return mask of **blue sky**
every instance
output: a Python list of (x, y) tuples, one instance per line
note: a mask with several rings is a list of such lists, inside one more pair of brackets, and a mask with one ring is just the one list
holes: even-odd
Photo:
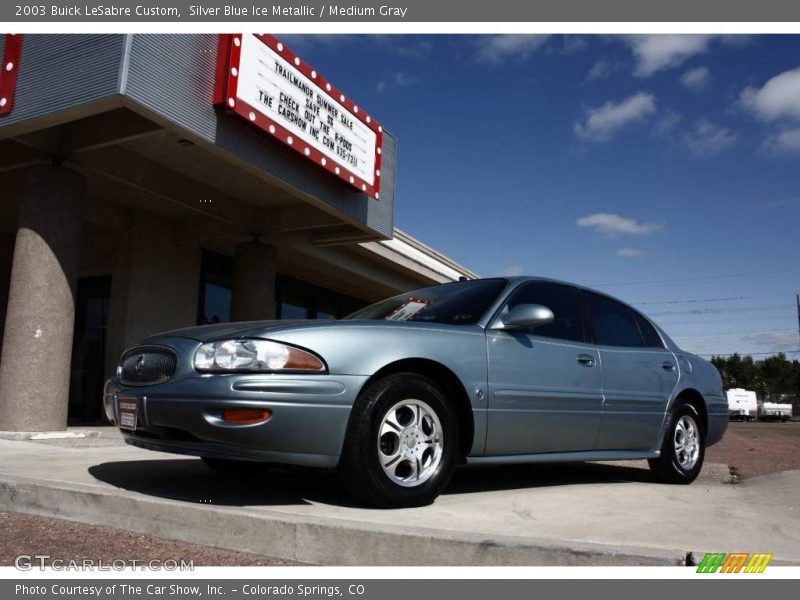
[(700, 353), (765, 353), (799, 348), (794, 295), (800, 286), (798, 235), (800, 228), (800, 36), (282, 36), (286, 43), (381, 121), (399, 139), (395, 224), (482, 275), (535, 274), (588, 284), (632, 303), (653, 317), (686, 349)]

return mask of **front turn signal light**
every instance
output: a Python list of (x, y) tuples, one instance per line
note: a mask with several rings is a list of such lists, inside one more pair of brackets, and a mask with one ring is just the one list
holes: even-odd
[(236, 408), (222, 410), (222, 420), (227, 423), (243, 425), (244, 424), (254, 424), (266, 422), (271, 418), (272, 414), (271, 410), (265, 409)]

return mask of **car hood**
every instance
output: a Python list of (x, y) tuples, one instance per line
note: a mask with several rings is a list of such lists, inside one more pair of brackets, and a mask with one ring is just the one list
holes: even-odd
[(382, 329), (387, 328), (464, 332), (481, 329), (476, 325), (450, 325), (403, 321), (363, 320), (267, 320), (257, 321), (239, 322), (190, 327), (163, 332), (145, 339), (141, 343), (149, 344), (165, 343), (167, 338), (184, 338), (204, 342), (248, 337), (285, 339), (281, 334), (303, 330), (328, 331), (341, 333), (343, 329), (358, 328)]
[(324, 322), (309, 320), (276, 320), (266, 321), (249, 321), (226, 323), (189, 327), (159, 333), (146, 339), (144, 343), (152, 343), (160, 338), (169, 337), (181, 337), (204, 342), (224, 339), (256, 336), (260, 337), (271, 332), (276, 332), (296, 328), (297, 326), (312, 327), (316, 324), (323, 324)]

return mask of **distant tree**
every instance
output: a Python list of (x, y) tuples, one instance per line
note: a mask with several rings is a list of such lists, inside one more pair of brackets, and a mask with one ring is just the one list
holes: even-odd
[(795, 404), (800, 403), (800, 360), (789, 361), (785, 354), (781, 353), (755, 362), (752, 357), (735, 354), (726, 357), (718, 356), (713, 356), (711, 361), (719, 371), (723, 380), (724, 389), (741, 388), (755, 391), (760, 400), (781, 400), (791, 402)]
[(758, 383), (758, 369), (751, 356), (742, 356), (737, 353), (726, 357), (712, 357), (712, 362), (720, 372), (722, 376), (725, 389), (736, 388), (753, 389)]

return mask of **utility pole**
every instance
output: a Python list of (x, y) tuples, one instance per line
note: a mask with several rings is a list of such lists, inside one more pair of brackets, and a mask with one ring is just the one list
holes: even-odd
[[(800, 293), (799, 293), (797, 294), (796, 295), (797, 306), (798, 320), (798, 333), (800, 337)], [(797, 347), (800, 348), (800, 345)]]

